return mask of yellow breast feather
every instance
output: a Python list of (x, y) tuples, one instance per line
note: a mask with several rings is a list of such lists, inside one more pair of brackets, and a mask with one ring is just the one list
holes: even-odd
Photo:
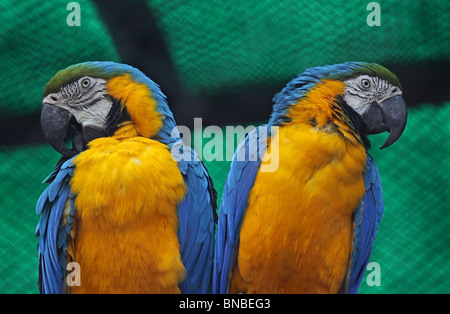
[(71, 181), (72, 193), (76, 194), (75, 237), (70, 245), (71, 261), (79, 263), (81, 270), (81, 286), (71, 288), (71, 293), (179, 293), (178, 284), (183, 278), (185, 270), (181, 260), (176, 232), (178, 224), (177, 215), (177, 205), (185, 196), (185, 185), (177, 164), (164, 144), (147, 138), (130, 136), (136, 132), (133, 126), (127, 125), (119, 129), (113, 137), (95, 139), (89, 145), (89, 149), (79, 154), (74, 160), (76, 167)]

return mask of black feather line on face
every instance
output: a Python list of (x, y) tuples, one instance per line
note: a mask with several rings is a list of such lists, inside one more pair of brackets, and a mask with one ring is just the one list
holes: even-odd
[(341, 108), (343, 113), (345, 114), (349, 121), (349, 125), (354, 131), (358, 133), (366, 149), (370, 149), (371, 145), (370, 141), (368, 138), (368, 126), (359, 114), (350, 106), (346, 102), (342, 96), (336, 96), (335, 103)]
[(94, 105), (99, 101), (104, 98), (102, 95), (101, 97), (91, 100), (89, 103), (82, 105), (70, 107), (78, 111), (81, 111), (88, 108), (93, 106)]
[(127, 121), (131, 121), (131, 118), (125, 107), (123, 107), (120, 101), (112, 97), (112, 105), (110, 110), (107, 116), (106, 121), (107, 121), (106, 136), (110, 136), (114, 134), (117, 129), (117, 126), (122, 123)]

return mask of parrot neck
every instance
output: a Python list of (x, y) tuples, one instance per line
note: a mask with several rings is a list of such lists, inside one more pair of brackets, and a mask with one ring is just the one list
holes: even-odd
[(138, 132), (135, 127), (135, 125), (131, 122), (129, 122), (119, 127), (115, 132), (113, 136), (114, 137), (120, 139), (125, 139), (140, 136)]
[(147, 84), (136, 82), (131, 75), (126, 74), (110, 79), (107, 84), (108, 94), (121, 103), (126, 109), (129, 116), (133, 122), (138, 133), (144, 137), (150, 138), (156, 135), (163, 125), (163, 115), (158, 112), (157, 105), (157, 99), (154, 98), (152, 92)]
[(338, 135), (342, 137), (349, 142), (356, 145), (362, 145), (368, 149), (370, 144), (365, 133), (365, 125), (357, 113), (349, 106), (345, 102), (342, 96), (344, 92), (345, 86), (342, 81), (334, 80), (323, 80), (322, 83), (318, 84), (290, 107), (285, 115), (289, 119), (283, 126), (301, 124), (310, 124), (315, 130)]

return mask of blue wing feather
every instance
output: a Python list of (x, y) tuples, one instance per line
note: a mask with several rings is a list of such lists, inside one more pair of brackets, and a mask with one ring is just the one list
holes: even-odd
[(187, 193), (184, 200), (178, 206), (178, 216), (179, 224), (178, 235), (180, 246), (180, 252), (183, 264), (186, 269), (186, 277), (183, 282), (179, 285), (181, 293), (189, 293), (194, 294), (211, 292), (211, 277), (213, 264), (214, 244), (214, 236), (217, 194), (215, 190), (211, 179), (204, 165), (195, 152), (189, 147), (182, 145), (181, 140), (170, 146), (173, 154), (177, 150), (177, 155), (181, 154), (183, 158), (177, 158), (179, 168), (183, 176), (187, 189)]
[[(65, 272), (67, 240), (67, 236), (70, 232), (72, 220), (68, 220), (66, 225), (61, 224), (61, 219), (67, 200), (70, 199), (70, 186), (69, 181), (73, 174), (73, 166), (71, 159), (65, 162), (50, 184), (42, 194), (37, 202), (36, 213), (42, 215), (36, 229), (36, 234), (39, 238), (38, 250), (39, 268), (39, 288), (41, 293), (62, 293), (63, 285), (63, 279)], [(74, 205), (70, 213), (73, 218)]]
[(270, 134), (269, 126), (263, 125), (249, 132), (236, 149), (227, 179), (224, 188), (219, 214), (215, 248), (215, 256), (213, 278), (213, 293), (228, 293), (229, 277), (235, 252), (239, 242), (239, 238), (240, 228), (248, 205), (247, 200), (261, 163), (261, 159), (266, 151), (267, 147), (267, 139)]
[(381, 182), (378, 170), (371, 156), (368, 154), (365, 171), (363, 175), (366, 192), (361, 203), (356, 210), (355, 215), (355, 224), (353, 244), (353, 250), (351, 258), (350, 277), (349, 282), (348, 293), (357, 293), (361, 283), (372, 249), (379, 223), (383, 215), (383, 203)]

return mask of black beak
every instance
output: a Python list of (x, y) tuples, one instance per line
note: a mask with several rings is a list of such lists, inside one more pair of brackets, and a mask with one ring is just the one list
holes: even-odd
[(396, 142), (402, 134), (405, 128), (407, 120), (407, 110), (405, 102), (401, 96), (396, 96), (385, 100), (378, 105), (377, 103), (372, 104), (368, 111), (365, 112), (362, 116), (368, 127), (368, 134), (378, 134), (387, 131), (389, 135), (382, 147), (380, 149), (386, 148)]
[(73, 150), (69, 149), (64, 142), (68, 136), (70, 123), (73, 118), (72, 114), (68, 111), (64, 109), (48, 104), (44, 103), (41, 113), (41, 124), (44, 135), (46, 139), (53, 148), (64, 156), (70, 158), (78, 154)]
[[(65, 157), (70, 158), (85, 150), (87, 147), (87, 143), (97, 138), (104, 137), (106, 136), (106, 131), (87, 126), (83, 127), (77, 123), (74, 117), (70, 112), (66, 110), (44, 102), (41, 114), (41, 125), (45, 138), (54, 149)], [(65, 141), (73, 138), (72, 144), (73, 148), (71, 150), (66, 146)]]

